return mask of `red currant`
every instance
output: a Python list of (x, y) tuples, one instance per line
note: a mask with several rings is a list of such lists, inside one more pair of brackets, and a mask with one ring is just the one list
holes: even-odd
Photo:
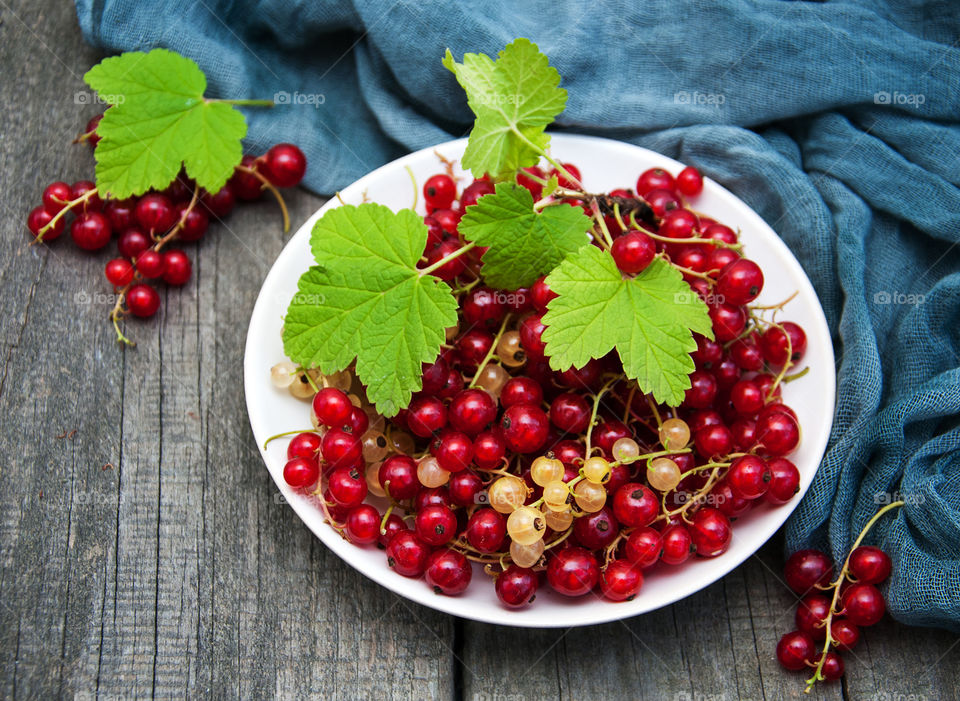
[(535, 452), (541, 449), (546, 442), (549, 428), (549, 421), (547, 415), (537, 406), (526, 404), (520, 404), (509, 407), (505, 410), (500, 424), (507, 447), (512, 451), (523, 454)]
[(160, 305), (160, 299), (159, 295), (154, 288), (146, 284), (138, 284), (131, 287), (127, 293), (126, 298), (127, 305), (131, 313), (135, 316), (143, 318), (151, 317), (156, 313)]
[(92, 211), (78, 216), (71, 222), (70, 233), (75, 244), (82, 249), (89, 251), (99, 250), (109, 243), (111, 235), (111, 230), (109, 222), (103, 214), (97, 211)]
[(441, 400), (435, 397), (422, 396), (414, 399), (408, 407), (407, 424), (410, 431), (420, 437), (429, 437), (447, 425), (447, 409)]
[(642, 173), (637, 180), (636, 187), (637, 194), (643, 197), (652, 190), (659, 189), (672, 190), (675, 186), (675, 182), (670, 173), (663, 169), (659, 168), (652, 168)]
[(134, 267), (128, 260), (121, 258), (109, 260), (105, 267), (105, 275), (108, 281), (115, 287), (123, 287), (129, 284), (134, 279)]
[(647, 526), (653, 522), (659, 513), (660, 507), (659, 501), (652, 491), (641, 483), (626, 483), (615, 492), (613, 502), (613, 510), (617, 520), (625, 526), (631, 528)]
[(358, 436), (338, 428), (332, 428), (324, 434), (322, 441), (322, 455), (332, 468), (351, 468), (357, 465), (362, 460), (362, 444)]
[(547, 568), (547, 580), (551, 587), (560, 594), (571, 597), (582, 596), (592, 590), (599, 580), (599, 569), (597, 561), (593, 554), (584, 548), (576, 547), (569, 547), (558, 552), (550, 559)]
[(506, 522), (506, 517), (489, 507), (479, 508), (469, 519), (466, 528), (466, 537), (471, 546), (483, 553), (490, 553), (499, 551), (507, 535)]
[(790, 461), (784, 458), (775, 458), (767, 462), (771, 475), (771, 479), (765, 497), (766, 501), (773, 504), (783, 504), (789, 502), (800, 490), (800, 474), (798, 468)]
[(386, 547), (386, 553), (388, 560), (388, 565), (401, 575), (409, 577), (420, 577), (426, 569), (428, 559), (430, 555), (430, 548), (425, 544), (411, 531), (405, 530), (395, 534)]
[(692, 541), (698, 555), (705, 557), (715, 557), (726, 551), (729, 546), (732, 536), (732, 530), (729, 518), (717, 508), (706, 506), (697, 510), (693, 517), (689, 530)]
[(496, 578), (495, 591), (500, 601), (505, 605), (511, 608), (520, 608), (533, 602), (539, 583), (538, 575), (530, 569), (522, 568), (512, 564)]
[(434, 589), (435, 593), (451, 596), (458, 595), (467, 589), (472, 577), (472, 568), (470, 563), (464, 555), (457, 551), (447, 548), (433, 552), (428, 558), (425, 573), (427, 583)]
[(184, 285), (189, 281), (192, 270), (192, 266), (189, 258), (185, 252), (181, 250), (174, 249), (163, 252), (163, 280), (170, 285)]
[(640, 231), (632, 231), (616, 239), (610, 251), (618, 268), (621, 272), (628, 274), (636, 274), (647, 268), (652, 261), (656, 254), (656, 244), (648, 235)]
[[(368, 486), (364, 476), (360, 471), (352, 467), (342, 467), (332, 471), (329, 477), (329, 492), (335, 502), (341, 506), (353, 508), (361, 504), (368, 494)], [(325, 440), (329, 432), (324, 436)], [(332, 462), (328, 457), (328, 462)]]
[(703, 178), (699, 171), (693, 166), (687, 166), (679, 172), (676, 178), (676, 188), (684, 195), (690, 197), (695, 196), (700, 194), (703, 188)]
[(139, 254), (136, 259), (136, 270), (144, 277), (150, 279), (161, 277), (164, 272), (164, 259), (160, 252), (153, 249), (148, 249)]
[(353, 406), (346, 394), (341, 390), (330, 387), (319, 389), (312, 401), (312, 406), (314, 414), (320, 423), (330, 428), (336, 427), (340, 428), (347, 424), (352, 413)]
[(849, 560), (849, 568), (851, 573), (860, 583), (869, 584), (876, 584), (885, 580), (891, 572), (892, 564), (889, 556), (878, 548), (871, 546), (861, 546), (852, 551)]
[(812, 662), (816, 652), (814, 641), (807, 635), (797, 630), (784, 635), (779, 642), (776, 649), (776, 656), (781, 665), (788, 670), (797, 671), (807, 668), (808, 663)]
[(437, 174), (428, 178), (423, 187), (423, 194), (427, 205), (431, 210), (438, 209), (449, 209), (456, 197), (456, 184), (450, 176), (445, 174)]
[(135, 214), (137, 222), (145, 231), (150, 233), (161, 234), (169, 230), (176, 222), (176, 211), (169, 198), (162, 194), (148, 194), (141, 198), (136, 205)]
[(431, 546), (438, 546), (446, 544), (456, 535), (457, 527), (457, 517), (450, 508), (440, 505), (431, 505), (418, 511), (415, 520), (415, 532), (422, 541)]
[(295, 186), (302, 180), (307, 166), (306, 159), (303, 153), (297, 146), (287, 143), (274, 144), (262, 158), (264, 176), (276, 187), (283, 188)]
[(420, 486), (419, 480), (417, 476), (417, 464), (413, 459), (405, 455), (393, 455), (383, 462), (378, 473), (379, 482), (391, 497), (397, 500), (411, 499), (415, 496)]
[(294, 488), (307, 488), (313, 486), (317, 481), (319, 477), (319, 470), (318, 463), (302, 457), (296, 457), (287, 461), (284, 467), (283, 473), (284, 479), (288, 485)]
[(857, 583), (850, 586), (842, 595), (843, 610), (845, 617), (855, 624), (862, 627), (873, 625), (880, 621), (886, 609), (883, 597), (879, 590), (871, 584)]
[(641, 527), (631, 532), (625, 544), (624, 549), (625, 554), (630, 561), (643, 568), (650, 567), (658, 561), (663, 548), (661, 533), (652, 527)]
[(345, 530), (349, 540), (355, 544), (362, 545), (375, 543), (379, 539), (381, 515), (376, 508), (368, 504), (361, 504), (350, 511), (345, 522)]
[(614, 559), (601, 571), (600, 582), (600, 588), (604, 597), (612, 601), (629, 601), (636, 597), (643, 582), (643, 575), (640, 567), (625, 559)]
[(797, 594), (803, 595), (817, 586), (825, 586), (830, 583), (833, 573), (832, 563), (825, 554), (817, 550), (805, 549), (793, 553), (788, 559), (784, 568), (784, 578), (788, 586)]

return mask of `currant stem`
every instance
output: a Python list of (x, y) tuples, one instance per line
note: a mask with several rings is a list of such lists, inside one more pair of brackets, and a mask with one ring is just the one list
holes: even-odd
[(415, 174), (409, 165), (404, 167), (409, 176), (411, 180), (413, 187), (413, 202), (410, 208), (411, 209), (415, 210), (417, 206), (418, 202), (418, 197), (419, 193)]
[(278, 189), (268, 181), (269, 180), (255, 169), (242, 165), (238, 165), (234, 168), (241, 172), (252, 175), (262, 182), (261, 188), (270, 191), (276, 199), (281, 210), (283, 222), (283, 229), (284, 233), (288, 233), (290, 226), (290, 220), (288, 211), (284, 200)]
[(315, 432), (315, 429), (312, 428), (308, 429), (293, 430), (273, 435), (266, 439), (264, 443), (264, 448), (266, 448), (268, 444), (275, 440), (286, 436), (309, 432)]
[[(611, 467), (619, 465), (624, 465), (631, 464), (638, 461), (652, 459), (665, 456), (683, 454), (693, 452), (689, 447), (677, 450), (664, 450), (638, 455), (634, 457), (622, 460), (619, 460), (611, 463)], [(707, 465), (700, 466), (701, 469)]]
[(70, 211), (75, 207), (85, 202), (98, 194), (98, 188), (94, 187), (75, 199), (66, 202), (64, 207), (52, 217), (50, 221), (40, 230), (31, 245), (42, 243), (45, 234), (50, 230)]
[(831, 585), (834, 590), (830, 608), (824, 623), (826, 635), (820, 659), (815, 668), (813, 676), (806, 680), (806, 686), (805, 693), (810, 693), (816, 682), (822, 680), (822, 669), (831, 644), (835, 642), (832, 638), (831, 627), (834, 614), (837, 613), (837, 606), (840, 596), (841, 586), (848, 576), (850, 558), (852, 554), (860, 545), (867, 534), (882, 516), (893, 509), (901, 507), (906, 503), (902, 500), (898, 500), (882, 507), (864, 526), (848, 552), (839, 576)]
[(422, 277), (431, 273), (440, 268), (448, 262), (457, 258), (477, 246), (475, 242), (470, 242), (448, 255), (442, 258), (426, 268), (419, 269), (419, 275)]
[(592, 449), (591, 443), (592, 437), (592, 431), (596, 422), (599, 405), (601, 397), (617, 383), (623, 379), (623, 375), (617, 375), (606, 382), (596, 394), (594, 398), (593, 406), (585, 440), (586, 443), (585, 456), (590, 457)]
[(720, 240), (699, 237), (679, 238), (670, 238), (646, 230), (647, 235), (651, 238), (655, 240), (667, 243), (680, 244), (707, 244), (724, 248), (728, 248), (738, 250), (742, 248), (742, 244), (738, 242), (736, 243), (730, 243)]
[(554, 168), (565, 179), (583, 191), (583, 186), (579, 179), (572, 175), (562, 164), (558, 162), (544, 149), (533, 142), (515, 126), (511, 126), (511, 131), (524, 143), (547, 160)]
[(510, 320), (511, 314), (506, 314), (494, 339), (488, 351), (479, 365), (471, 381), (467, 388), (474, 388), (482, 372), (491, 359), (494, 355), (498, 344)]

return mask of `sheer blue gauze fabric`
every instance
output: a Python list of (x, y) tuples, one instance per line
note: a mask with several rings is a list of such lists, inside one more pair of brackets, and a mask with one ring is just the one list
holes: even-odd
[(557, 127), (631, 141), (692, 164), (742, 197), (774, 227), (797, 255), (819, 292), (840, 358), (838, 402), (830, 447), (810, 491), (787, 526), (787, 547), (819, 546), (841, 557), (864, 523), (880, 506), (901, 495), (908, 504), (883, 522), (871, 540), (883, 546), (896, 562), (887, 600), (899, 620), (960, 630), (960, 266), (960, 47), (960, 5), (954, 2), (789, 2), (778, 0), (651, 0), (643, 3), (491, 2), (214, 0), (142, 3), (131, 0), (78, 0), (79, 21), (87, 41), (111, 51), (169, 47), (191, 57), (205, 70), (213, 96), (275, 98), (278, 108), (248, 111), (250, 151), (284, 140), (300, 144), (311, 163), (305, 184), (319, 192), (331, 192), (404, 152), (466, 134), (472, 121), (462, 93), (439, 60), (445, 51), (495, 53), (517, 35), (534, 39), (562, 73), (570, 102)]

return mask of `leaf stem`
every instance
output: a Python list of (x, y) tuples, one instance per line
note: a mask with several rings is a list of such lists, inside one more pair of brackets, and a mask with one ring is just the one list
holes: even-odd
[(419, 270), (419, 274), (421, 277), (429, 274), (440, 268), (448, 262), (457, 258), (477, 246), (476, 242), (469, 242), (457, 250), (435, 262), (435, 263), (425, 268)]

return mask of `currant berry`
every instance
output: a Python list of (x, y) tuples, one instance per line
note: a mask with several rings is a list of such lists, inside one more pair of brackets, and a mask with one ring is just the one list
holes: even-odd
[(135, 228), (129, 228), (122, 232), (118, 239), (118, 250), (122, 256), (131, 260), (135, 260), (140, 254), (151, 246), (151, 241), (141, 229)]
[(560, 594), (571, 597), (582, 596), (592, 590), (596, 585), (599, 579), (599, 569), (596, 558), (588, 550), (578, 547), (569, 547), (558, 552), (550, 559), (547, 569), (547, 580), (551, 587)]
[(496, 510), (501, 513), (509, 514), (524, 504), (527, 498), (528, 490), (524, 481), (518, 477), (510, 475), (498, 478), (489, 486), (487, 494), (490, 505)]
[(831, 610), (831, 599), (822, 594), (813, 593), (806, 596), (801, 600), (795, 613), (795, 622), (798, 629), (816, 641), (823, 641), (826, 636), (826, 620)]
[(500, 601), (509, 608), (518, 608), (528, 605), (534, 601), (539, 582), (538, 575), (531, 570), (513, 564), (496, 577), (495, 591)]
[(574, 526), (574, 536), (579, 543), (590, 550), (598, 550), (606, 548), (619, 536), (619, 525), (610, 506), (605, 507), (576, 519)]
[[(91, 181), (84, 180), (73, 183), (70, 188), (70, 200), (75, 200), (79, 199), (91, 191), (96, 189), (96, 185)], [(100, 212), (103, 207), (103, 203), (99, 195), (94, 194), (86, 198), (79, 206), (79, 212), (83, 213), (94, 212)]]
[(680, 208), (682, 204), (672, 190), (662, 189), (654, 189), (644, 195), (644, 198), (650, 206), (656, 216), (663, 217), (669, 211)]
[(528, 377), (523, 376), (519, 376), (510, 379), (504, 386), (501, 391), (500, 402), (505, 409), (518, 404), (526, 404), (539, 405), (543, 400), (543, 391), (541, 385), (536, 381)]
[(520, 324), (519, 329), (519, 335), (521, 343), (528, 357), (535, 360), (542, 360), (545, 356), (545, 344), (542, 340), (542, 334), (546, 327), (542, 321), (542, 314), (527, 316)]
[(798, 468), (790, 461), (784, 458), (775, 458), (767, 462), (771, 475), (771, 479), (765, 497), (766, 501), (776, 505), (787, 503), (800, 491), (800, 474)]
[(310, 432), (304, 432), (296, 435), (289, 443), (287, 449), (287, 459), (302, 458), (318, 462), (321, 446), (321, 438), (318, 434)]
[(483, 431), (477, 435), (473, 442), (473, 459), (476, 465), (482, 469), (492, 469), (500, 464), (506, 453), (506, 444), (499, 429)]
[(79, 215), (71, 222), (70, 231), (71, 237), (76, 245), (80, 248), (89, 251), (99, 250), (109, 243), (111, 232), (110, 224), (106, 217), (98, 211), (93, 211)]
[(440, 505), (431, 505), (418, 511), (415, 520), (415, 531), (418, 537), (425, 543), (432, 546), (440, 546), (446, 544), (456, 535), (457, 525), (457, 517), (450, 508)]
[(759, 266), (754, 262), (745, 258), (739, 258), (728, 264), (721, 270), (717, 279), (717, 294), (722, 296), (724, 302), (735, 305), (743, 305), (755, 300), (762, 290), (764, 282), (763, 274)]
[(861, 627), (871, 626), (880, 621), (886, 609), (883, 597), (879, 590), (871, 584), (857, 583), (850, 586), (842, 595), (843, 613), (850, 621)]
[(699, 171), (693, 166), (687, 166), (679, 172), (676, 178), (676, 187), (683, 195), (691, 197), (698, 195), (702, 192), (703, 186), (703, 178)]
[(876, 584), (885, 580), (891, 572), (892, 564), (889, 556), (878, 548), (870, 546), (859, 546), (850, 554), (849, 563), (850, 572), (860, 583), (869, 584)]
[(123, 287), (129, 284), (134, 279), (134, 266), (127, 260), (122, 258), (119, 258), (108, 261), (105, 267), (105, 275), (108, 281), (115, 287)]
[(629, 601), (636, 597), (643, 583), (643, 576), (640, 567), (625, 559), (614, 559), (602, 571), (600, 577), (600, 588), (604, 597), (612, 601)]
[[(248, 201), (256, 201), (263, 195), (263, 184), (259, 178), (254, 174), (238, 170), (235, 170), (227, 184), (237, 199)], [(259, 164), (256, 158), (250, 155), (244, 155), (241, 160), (241, 166), (257, 171)]]
[(322, 439), (322, 453), (324, 458), (333, 469), (342, 468), (351, 468), (362, 462), (362, 444), (359, 437), (339, 428), (332, 428), (325, 433)]
[(553, 425), (565, 432), (579, 434), (586, 430), (590, 420), (591, 412), (589, 404), (582, 396), (572, 393), (565, 393), (557, 396), (550, 404), (550, 420)]
[(136, 270), (144, 277), (150, 279), (161, 277), (164, 272), (164, 259), (161, 253), (153, 249), (149, 249), (139, 254), (136, 259)]
[(543, 171), (537, 166), (528, 167), (522, 168), (516, 177), (516, 182), (530, 191), (535, 201), (540, 199), (543, 189), (543, 185), (539, 181), (519, 173), (525, 173), (540, 179), (541, 180), (546, 179)]
[(423, 194), (427, 205), (430, 210), (439, 209), (449, 209), (456, 197), (456, 184), (450, 176), (445, 174), (437, 174), (428, 178), (423, 187)]
[(812, 662), (816, 652), (814, 641), (807, 635), (799, 631), (793, 631), (784, 635), (778, 643), (776, 650), (777, 659), (784, 668), (793, 671), (803, 670)]
[(825, 586), (830, 583), (833, 573), (832, 563), (825, 554), (817, 550), (805, 549), (793, 553), (788, 559), (784, 568), (784, 578), (788, 586), (797, 594), (803, 595), (817, 586)]
[(209, 224), (209, 218), (206, 212), (201, 208), (195, 206), (191, 208), (189, 203), (185, 202), (177, 204), (175, 210), (176, 221), (180, 225), (179, 238), (184, 241), (189, 242), (199, 241), (207, 231)]
[(860, 635), (858, 626), (845, 619), (837, 619), (835, 616), (831, 624), (831, 636), (834, 640), (834, 644), (837, 650), (846, 651), (853, 649), (859, 640)]
[[(794, 363), (799, 362), (805, 354), (807, 343), (806, 334), (800, 326), (792, 322), (784, 322), (780, 327), (770, 327), (760, 337), (759, 345), (764, 357), (769, 364), (775, 367), (782, 367), (787, 361), (789, 352), (789, 359)], [(790, 348), (788, 350), (788, 335)]]
[(410, 431), (416, 435), (424, 438), (429, 437), (447, 425), (447, 409), (441, 400), (435, 397), (422, 396), (413, 400), (408, 407), (407, 420), (407, 425)]
[(228, 184), (215, 193), (204, 192), (201, 197), (201, 202), (204, 206), (211, 214), (219, 219), (223, 218), (230, 214), (234, 207), (236, 202), (236, 197), (233, 191)]
[(461, 312), (464, 320), (471, 325), (497, 325), (503, 317), (506, 310), (501, 300), (502, 293), (497, 292), (488, 287), (478, 287), (466, 294), (461, 306)]
[(746, 326), (747, 316), (745, 309), (740, 306), (724, 303), (719, 303), (709, 308), (709, 314), (712, 324), (715, 337), (718, 342), (725, 343), (733, 340), (742, 334)]
[(702, 370), (694, 370), (689, 376), (691, 385), (685, 392), (683, 404), (684, 408), (703, 409), (708, 408), (712, 405), (717, 394), (718, 387), (716, 378), (709, 372)]
[(380, 536), (380, 526), (381, 516), (375, 507), (368, 504), (361, 504), (350, 511), (345, 522), (345, 531), (350, 541), (359, 545), (374, 544)]
[(526, 404), (518, 404), (505, 409), (500, 425), (506, 445), (512, 451), (523, 454), (535, 452), (541, 449), (546, 442), (549, 429), (549, 421), (547, 415), (537, 406)]
[(466, 529), (466, 537), (471, 546), (483, 553), (490, 553), (499, 551), (507, 535), (507, 519), (493, 508), (485, 507), (479, 509), (469, 518)]
[(403, 530), (396, 533), (386, 547), (388, 565), (401, 575), (409, 577), (419, 577), (423, 574), (427, 566), (427, 561), (431, 552), (429, 547), (425, 544), (412, 532), (408, 530)]
[(447, 548), (433, 552), (428, 558), (425, 573), (427, 583), (434, 589), (435, 593), (451, 596), (458, 595), (467, 589), (472, 577), (472, 567), (466, 557), (458, 551)]
[(464, 212), (466, 208), (475, 204), (483, 195), (490, 194), (495, 192), (495, 187), (493, 183), (485, 179), (483, 180), (476, 180), (464, 189), (460, 198), (460, 210)]
[(770, 453), (775, 456), (784, 456), (795, 450), (800, 440), (800, 429), (796, 418), (784, 412), (775, 411), (773, 412), (763, 412), (758, 416), (756, 429), (758, 442)]
[(628, 274), (636, 274), (647, 268), (652, 261), (656, 254), (656, 244), (648, 235), (640, 231), (632, 231), (616, 239), (610, 251), (618, 268), (621, 272)]
[[(352, 508), (361, 504), (368, 494), (368, 486), (364, 475), (354, 467), (341, 467), (330, 472), (328, 488), (330, 494), (339, 506)], [(330, 459), (324, 450), (324, 457), (332, 464)], [(325, 440), (329, 432), (324, 436)]]
[[(39, 235), (40, 231), (52, 221), (54, 215), (45, 210), (43, 206), (37, 206), (29, 214), (27, 220), (27, 226), (29, 230), (35, 237)], [(45, 232), (43, 240), (48, 241), (58, 238), (63, 232), (65, 227), (65, 219), (61, 218), (56, 224)]]
[(661, 535), (656, 529), (649, 527), (640, 527), (630, 533), (624, 546), (624, 553), (629, 560), (642, 568), (647, 568), (659, 561), (663, 547)]
[(127, 293), (126, 298), (126, 302), (130, 312), (135, 316), (143, 318), (147, 318), (153, 316), (159, 308), (160, 304), (160, 299), (159, 295), (155, 289), (149, 285), (145, 284), (138, 284), (131, 287)]
[(696, 432), (694, 439), (695, 449), (704, 458), (722, 457), (730, 453), (733, 447), (733, 434), (726, 425), (720, 424), (706, 427)]
[(657, 189), (673, 190), (675, 186), (674, 179), (669, 172), (661, 168), (652, 168), (642, 173), (638, 178), (636, 185), (636, 193), (642, 197), (646, 196), (651, 191)]
[(525, 546), (530, 546), (542, 539), (546, 529), (546, 525), (543, 515), (539, 509), (527, 506), (519, 506), (510, 513), (507, 519), (507, 532), (514, 543)]
[[(432, 272), (433, 275), (445, 281), (451, 281), (466, 270), (466, 262), (463, 255), (448, 261)], [(427, 255), (427, 263), (429, 267), (459, 250), (461, 246), (454, 240), (445, 240), (429, 251)]]
[(291, 187), (299, 184), (305, 173), (307, 164), (304, 154), (297, 146), (287, 143), (279, 143), (270, 148), (263, 157), (261, 161), (264, 176), (276, 187), (282, 188)]
[(670, 565), (679, 565), (686, 561), (694, 550), (693, 542), (689, 530), (683, 525), (678, 523), (665, 528), (661, 534), (663, 549), (661, 555), (662, 561)]
[(694, 237), (694, 231), (697, 227), (699, 223), (697, 216), (687, 209), (677, 209), (669, 211), (665, 214), (661, 221), (657, 232), (662, 236), (674, 239), (682, 239)]
[(772, 476), (769, 468), (764, 460), (753, 455), (746, 455), (735, 459), (732, 463), (727, 474), (726, 478), (735, 494), (749, 500), (757, 499), (767, 493)]
[(702, 557), (715, 557), (726, 551), (729, 546), (732, 536), (732, 530), (729, 518), (718, 509), (710, 506), (699, 508), (693, 516), (689, 530), (692, 541), (698, 555)]
[(339, 428), (347, 424), (353, 411), (353, 406), (346, 394), (341, 390), (331, 387), (326, 387), (319, 390), (313, 398), (312, 405), (313, 413), (321, 424), (330, 428), (335, 427)]
[(492, 422), (496, 417), (496, 405), (493, 399), (485, 390), (477, 389), (467, 389), (462, 391), (451, 400), (448, 410), (447, 418), (451, 426), (455, 429), (470, 436), (475, 436)]
[(317, 461), (300, 457), (296, 457), (288, 460), (284, 467), (283, 476), (286, 483), (293, 488), (307, 488), (312, 486), (317, 482), (320, 473)]
[(842, 659), (836, 652), (832, 652), (822, 653), (814, 660), (814, 664), (818, 664), (822, 657), (823, 663), (821, 670), (821, 674), (826, 681), (836, 681), (843, 677), (844, 673), (844, 664)]
[(467, 434), (457, 431), (448, 431), (441, 435), (436, 444), (435, 455), (440, 467), (444, 470), (451, 473), (459, 472), (467, 468), (473, 458), (473, 444)]
[(163, 280), (168, 284), (177, 286), (186, 284), (190, 279), (192, 271), (192, 266), (189, 258), (183, 250), (172, 249), (163, 252)]
[(557, 293), (553, 292), (545, 280), (545, 276), (540, 276), (530, 289), (530, 293), (533, 306), (538, 312), (542, 313), (546, 312), (549, 301), (557, 297)]
[(765, 402), (765, 397), (758, 384), (751, 379), (743, 379), (736, 382), (731, 389), (730, 394), (730, 399), (737, 412), (742, 415), (748, 416), (753, 415), (760, 411), (763, 407)]
[(55, 214), (62, 210), (71, 199), (71, 188), (66, 182), (56, 181), (47, 186), (44, 190), (41, 197), (43, 205), (43, 209), (51, 215)]
[(169, 230), (176, 222), (176, 211), (169, 198), (162, 194), (147, 194), (139, 200), (135, 209), (135, 214), (138, 224), (148, 233), (161, 234)]
[(481, 501), (483, 490), (483, 483), (479, 476), (472, 470), (468, 469), (451, 475), (448, 485), (448, 489), (452, 500), (456, 505), (467, 507), (471, 507), (477, 505)]

